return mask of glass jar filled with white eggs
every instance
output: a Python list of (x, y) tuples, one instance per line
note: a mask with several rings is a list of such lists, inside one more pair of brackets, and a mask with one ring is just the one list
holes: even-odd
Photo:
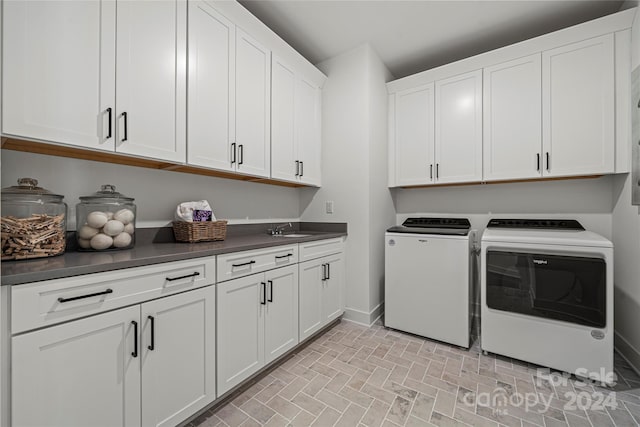
[(97, 251), (127, 249), (134, 247), (135, 235), (136, 205), (133, 203), (134, 199), (117, 192), (115, 186), (107, 184), (101, 186), (101, 190), (91, 195), (80, 197), (81, 202), (76, 205), (76, 232), (78, 249), (82, 251)]

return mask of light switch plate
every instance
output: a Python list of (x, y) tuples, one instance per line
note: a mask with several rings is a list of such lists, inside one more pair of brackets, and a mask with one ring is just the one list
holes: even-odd
[(326, 209), (326, 213), (329, 214), (333, 214), (334, 210), (334, 202), (332, 201), (326, 201), (325, 205)]

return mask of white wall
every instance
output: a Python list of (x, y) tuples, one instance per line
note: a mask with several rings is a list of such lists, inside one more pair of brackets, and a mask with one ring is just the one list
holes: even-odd
[(2, 150), (1, 187), (16, 185), (17, 178), (30, 177), (38, 179), (39, 185), (53, 192), (64, 195), (69, 208), (69, 229), (75, 229), (75, 206), (80, 196), (89, 195), (100, 189), (101, 184), (114, 184), (119, 192), (134, 198), (138, 214), (137, 227), (150, 227), (167, 225), (173, 218), (173, 213), (177, 204), (183, 201), (207, 199), (211, 205), (216, 216), (221, 219), (229, 219), (236, 223), (251, 220), (297, 220), (299, 216), (299, 190), (292, 188), (166, 171), (36, 154)]
[(371, 219), (369, 228), (370, 238), (369, 250), (370, 284), (369, 306), (371, 311), (377, 308), (381, 312), (383, 308), (384, 294), (384, 258), (385, 244), (384, 233), (386, 229), (395, 224), (395, 209), (391, 191), (387, 188), (388, 182), (388, 92), (385, 82), (392, 80), (392, 75), (373, 50), (370, 50), (368, 55), (369, 65), (369, 131), (370, 144), (369, 149), (370, 160), (369, 175), (369, 214)]
[[(614, 183), (613, 236), (615, 268), (614, 272), (615, 282), (615, 324), (616, 336), (615, 343), (616, 347), (635, 368), (640, 372), (640, 262), (640, 211), (638, 206), (631, 206), (631, 175), (624, 175), (616, 178)], [(640, 13), (637, 12), (632, 30), (632, 71), (640, 66)], [(637, 108), (638, 99), (632, 99), (630, 107), (635, 115), (634, 120), (640, 123), (640, 112)], [(624, 7), (633, 7), (640, 6), (640, 0), (626, 1)], [(633, 143), (640, 139), (636, 130)]]
[[(348, 309), (363, 312), (368, 309), (369, 282), (368, 254), (367, 249), (369, 242), (369, 218), (366, 212), (368, 204), (368, 195), (366, 189), (368, 185), (368, 114), (366, 90), (367, 49), (363, 46), (316, 65), (328, 78), (323, 88), (322, 109), (322, 188), (301, 190), (301, 221), (331, 221), (348, 223), (348, 237), (346, 243), (346, 251), (347, 267), (346, 271), (345, 304)], [(334, 214), (325, 214), (325, 201), (334, 201)]]
[[(346, 247), (347, 268), (345, 294), (346, 318), (363, 323), (370, 323), (380, 314), (383, 276), (384, 228), (394, 222), (393, 206), (386, 184), (386, 126), (387, 121), (385, 81), (391, 76), (369, 45), (364, 45), (318, 64), (318, 67), (329, 77), (323, 89), (323, 155), (322, 188), (301, 190), (301, 221), (314, 221), (348, 222), (348, 235)], [(334, 214), (326, 214), (325, 201), (334, 201)]]
[(535, 182), (491, 184), (467, 186), (403, 189), (394, 190), (399, 223), (413, 213), (451, 214), (468, 217), (480, 236), (487, 223), (492, 216), (537, 217), (566, 217), (579, 219), (585, 227), (610, 239), (612, 235), (611, 213), (612, 207), (612, 187), (613, 177), (607, 176), (599, 178)]

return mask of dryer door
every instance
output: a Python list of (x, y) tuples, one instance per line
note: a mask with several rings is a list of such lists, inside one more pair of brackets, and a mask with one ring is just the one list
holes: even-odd
[(568, 256), (534, 253), (512, 252), (489, 250), (487, 254), (486, 285), (486, 301), (489, 308), (594, 327), (602, 328), (606, 327), (606, 262), (600, 258)]

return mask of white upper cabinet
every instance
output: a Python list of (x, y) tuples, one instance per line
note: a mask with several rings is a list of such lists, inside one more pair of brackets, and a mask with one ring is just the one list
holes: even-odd
[(615, 153), (614, 38), (613, 33), (542, 52), (543, 130), (544, 176), (563, 176), (614, 172)]
[(294, 69), (273, 55), (272, 59), (271, 108), (271, 140), (272, 144), (271, 159), (271, 178), (295, 182), (299, 174), (297, 168), (297, 154), (295, 120), (296, 75)]
[(177, 162), (185, 162), (186, 145), (186, 0), (158, 0), (154, 1), (119, 1), (117, 8), (117, 59), (116, 88), (117, 110), (117, 141), (116, 150), (123, 153)]
[(299, 72), (274, 55), (272, 59), (271, 114), (271, 178), (317, 186), (320, 186), (321, 150), (320, 108), (321, 92), (317, 86), (303, 78)]
[(3, 13), (2, 134), (44, 140), (101, 150), (113, 151), (116, 139), (113, 126), (115, 118), (115, 57), (116, 5), (114, 1), (3, 1)]
[(435, 134), (434, 125), (434, 83), (395, 93), (395, 117), (392, 126), (396, 133), (391, 137), (395, 160), (395, 175), (395, 183), (400, 186), (421, 185), (434, 182), (434, 138)]
[(236, 27), (236, 121), (235, 158), (232, 159), (238, 171), (246, 174), (264, 177), (270, 177), (270, 128), (271, 64), (270, 51), (241, 30)]
[(297, 173), (299, 182), (305, 184), (315, 186), (320, 186), (321, 182), (321, 89), (301, 76), (297, 81), (296, 112), (295, 120), (297, 147), (297, 159), (299, 162)]
[[(629, 172), (630, 117), (627, 109), (629, 92), (630, 36), (634, 10), (621, 12), (468, 58), (387, 83), (389, 94), (389, 187), (416, 186), (433, 184), (468, 183), (597, 175)], [(432, 126), (429, 118), (433, 115), (436, 120)], [(430, 148), (430, 137), (435, 148)]]
[(484, 180), (528, 179), (541, 176), (542, 166), (542, 125), (541, 54), (536, 54), (493, 66), (484, 69), (483, 101), (484, 139), (483, 152)]
[(189, 25), (188, 136), (188, 164), (226, 171), (234, 171), (261, 177), (269, 177), (270, 171), (271, 52), (203, 1), (194, 1), (189, 4), (190, 21)]
[(482, 69), (435, 82), (435, 181), (440, 184), (447, 183), (480, 181), (482, 177)]
[(480, 181), (482, 177), (482, 70), (465, 74), (404, 90), (391, 95), (390, 134), (391, 186), (409, 186)]
[(186, 68), (186, 1), (104, 1), (10, 1), (6, 2), (3, 21), (6, 26), (3, 65), (3, 133), (89, 148), (106, 150), (176, 162), (185, 162)]
[(235, 25), (225, 18), (203, 1), (194, 1), (189, 3), (188, 110), (188, 153), (187, 162), (193, 165), (229, 171), (233, 169), (230, 151), (232, 143), (235, 139)]

